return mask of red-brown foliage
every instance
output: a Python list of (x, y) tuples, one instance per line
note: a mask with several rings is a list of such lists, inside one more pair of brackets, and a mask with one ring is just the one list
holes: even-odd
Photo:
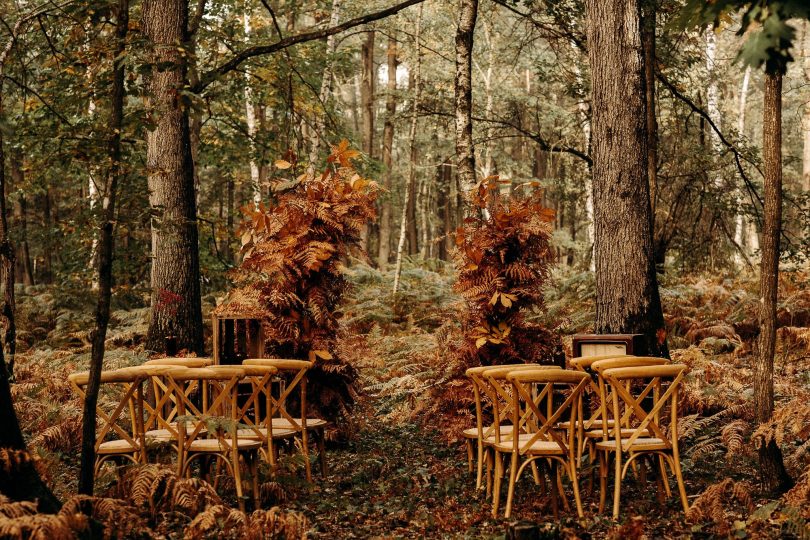
[(543, 289), (548, 280), (551, 257), (550, 236), (554, 212), (543, 206), (537, 189), (526, 198), (511, 197), (505, 200), (498, 194), (499, 177), (491, 177), (480, 182), (472, 198), (473, 208), (484, 217), (468, 217), (456, 233), (458, 280), (454, 288), (465, 298), (468, 308), (462, 324), (466, 346), (462, 351), (465, 366), (532, 362), (551, 363), (561, 355), (560, 338), (543, 326), (525, 320), (526, 310), (543, 307)]

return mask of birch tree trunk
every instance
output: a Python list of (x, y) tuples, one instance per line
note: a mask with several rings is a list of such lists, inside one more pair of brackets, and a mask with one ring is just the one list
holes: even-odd
[[(419, 251), (418, 234), (416, 221), (417, 219), (417, 205), (418, 201), (417, 196), (418, 187), (415, 179), (411, 180), (412, 166), (418, 159), (418, 148), (413, 138), (411, 138), (409, 148), (409, 160), (408, 179), (406, 183), (406, 187), (408, 191), (406, 199), (406, 209), (407, 215), (406, 219), (407, 253), (411, 256), (416, 255)], [(411, 112), (414, 118), (418, 115), (417, 80), (416, 68), (410, 72), (409, 83), (409, 89), (413, 99), (412, 103), (414, 106)], [(419, 43), (415, 45), (417, 59), (415, 64), (419, 67), (421, 60), (419, 57)]]
[[(324, 137), (326, 129), (326, 108), (332, 94), (333, 72), (333, 59), (337, 46), (336, 36), (332, 35), (327, 38), (326, 47), (326, 60), (322, 77), (319, 98), (321, 105), (324, 109), (321, 113), (316, 115), (315, 122), (315, 128), (312, 134), (310, 142), (309, 167), (310, 173), (314, 174), (320, 153), (325, 147)], [(342, 0), (333, 0), (329, 22), (330, 26), (336, 26), (339, 22), (342, 4)]]
[(668, 355), (660, 300), (654, 262), (648, 175), (646, 111), (643, 54), (641, 41), (638, 0), (588, 0), (586, 4), (587, 14), (587, 35), (592, 78), (593, 166), (595, 221), (596, 292), (596, 333), (640, 333), (646, 337), (650, 355)]
[(476, 186), (476, 174), (472, 122), (472, 56), (474, 37), (478, 8), (478, 0), (460, 0), (460, 11), (455, 39), (455, 113), (457, 172), (460, 187), (464, 194), (470, 193)]
[[(706, 45), (706, 67), (708, 84), (707, 91), (707, 107), (706, 112), (716, 126), (721, 127), (721, 119), (719, 109), (719, 91), (717, 82), (716, 65), (716, 56), (717, 52), (716, 35), (712, 25), (707, 27), (705, 35)], [(715, 155), (719, 155), (722, 150), (722, 145), (716, 132), (710, 129), (710, 134), (712, 149)], [(718, 174), (713, 181), (718, 187), (721, 179)]]
[[(245, 71), (245, 86), (244, 91), (247, 131), (249, 140), (250, 154), (249, 166), (250, 170), (252, 198), (257, 208), (262, 199), (262, 195), (260, 173), (260, 167), (256, 159), (256, 144), (255, 140), (257, 129), (256, 109), (253, 99), (253, 91), (251, 83), (251, 76), (250, 72), (247, 68)], [(250, 10), (247, 8), (243, 15), (243, 23), (245, 36), (248, 41), (251, 33)]]
[(146, 110), (152, 111), (156, 129), (147, 133), (147, 165), (150, 206), (153, 214), (152, 231), (152, 310), (146, 345), (147, 350), (164, 351), (166, 337), (170, 331), (176, 335), (178, 347), (203, 354), (203, 332), (201, 311), (197, 213), (188, 110), (181, 102), (183, 98), (180, 90), (187, 87), (187, 57), (176, 45), (188, 42), (188, 0), (145, 0), (142, 8), (144, 36), (150, 41), (152, 65), (170, 66), (160, 69), (154, 67), (148, 78)]
[(386, 117), (383, 132), (382, 158), (384, 167), (383, 182), (384, 193), (381, 202), (381, 209), (379, 231), (378, 265), (381, 271), (386, 271), (389, 262), (390, 254), (392, 207), (393, 146), (397, 100), (397, 69), (398, 65), (397, 54), (397, 41), (392, 34), (388, 39), (387, 60), (387, 78)]
[(415, 26), (415, 53), (416, 59), (414, 69), (414, 91), (411, 120), (409, 134), (411, 158), (408, 165), (407, 182), (405, 188), (405, 199), (402, 212), (400, 225), (399, 238), (397, 246), (395, 271), (393, 289), (393, 296), (397, 293), (401, 275), (403, 251), (406, 237), (406, 224), (408, 216), (408, 204), (413, 194), (413, 189), (415, 181), (416, 134), (418, 123), (418, 111), (421, 95), (421, 49), (420, 45), (423, 8), (423, 4), (420, 4)]
[(94, 485), (96, 413), (107, 331), (110, 315), (115, 223), (115, 207), (118, 186), (124, 174), (121, 147), (121, 134), (123, 126), (125, 91), (125, 69), (123, 59), (128, 29), (129, 0), (118, 0), (116, 11), (116, 45), (114, 53), (113, 82), (111, 92), (111, 115), (109, 125), (108, 155), (110, 164), (105, 183), (102, 205), (103, 217), (98, 235), (97, 272), (98, 294), (95, 316), (95, 327), (91, 333), (91, 355), (89, 377), (85, 396), (82, 419), (82, 443), (78, 489), (80, 494), (93, 495)]
[[(758, 357), (754, 371), (754, 405), (757, 422), (761, 424), (770, 420), (774, 409), (773, 369), (776, 340), (776, 316), (777, 308), (782, 208), (782, 73), (766, 73), (763, 112), (764, 214), (760, 284), (761, 305), (759, 346)], [(781, 450), (774, 439), (767, 444), (759, 444), (759, 469), (763, 486), (769, 492), (783, 492), (790, 488), (792, 483), (783, 463)]]
[[(747, 241), (745, 231), (751, 228), (751, 224), (747, 223), (742, 208), (742, 202), (745, 196), (745, 186), (741, 186), (740, 191), (737, 197), (737, 213), (735, 217), (735, 226), (734, 241), (737, 247), (737, 251), (735, 251), (735, 265), (740, 269), (747, 258), (747, 248), (749, 244)], [(737, 131), (740, 137), (744, 139), (745, 127), (746, 103), (751, 74), (751, 68), (749, 65), (744, 72), (739, 98), (738, 119)]]
[[(578, 61), (575, 59), (573, 63), (573, 67), (576, 80), (577, 108), (579, 115), (585, 146), (589, 154), (592, 146), (591, 133), (591, 121), (590, 112), (584, 91), (585, 81)], [(595, 273), (594, 238), (594, 220), (593, 189), (592, 174), (589, 174), (586, 179), (585, 191), (586, 195), (585, 206), (585, 211), (587, 223), (588, 242), (590, 242), (590, 253), (589, 270)], [(570, 44), (577, 56), (580, 50), (572, 40)], [(592, 173), (592, 166), (589, 165), (589, 173)]]
[[(373, 159), (375, 153), (374, 128), (375, 113), (374, 104), (376, 73), (374, 58), (376, 32), (370, 29), (366, 34), (366, 38), (362, 47), (362, 62), (363, 68), (361, 84), (361, 101), (363, 113), (363, 136), (364, 150), (369, 159)], [(364, 253), (368, 251), (369, 230), (368, 223), (364, 223), (360, 232), (360, 245)]]

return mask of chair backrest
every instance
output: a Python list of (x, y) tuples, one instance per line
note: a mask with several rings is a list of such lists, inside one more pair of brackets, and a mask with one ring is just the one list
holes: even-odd
[[(277, 368), (278, 376), (283, 377), (283, 383), (280, 387), (278, 397), (271, 398), (269, 416), (285, 418), (293, 429), (300, 431), (307, 429), (307, 371), (313, 366), (312, 362), (292, 359), (247, 359), (243, 361), (243, 366), (271, 366)], [(299, 396), (300, 413), (297, 418), (288, 411), (288, 400), (297, 391)]]
[[(483, 377), (487, 384), (482, 388), (492, 405), (493, 421), (487, 433), (482, 434), (486, 438), (494, 435), (496, 442), (512, 439), (512, 432), (503, 433), (502, 426), (507, 421), (511, 423), (512, 419), (511, 413), (514, 402), (514, 396), (511, 383), (507, 379), (508, 374), (515, 371), (532, 370), (560, 370), (559, 366), (534, 364), (514, 364), (494, 367), (483, 371)], [(513, 433), (523, 424), (518, 423), (517, 428), (513, 427)]]
[(144, 366), (150, 366), (163, 365), (196, 368), (207, 367), (215, 364), (213, 360), (214, 359), (202, 357), (167, 357), (150, 360), (143, 363)]
[[(601, 406), (597, 402), (595, 408), (592, 404), (588, 397), (594, 397), (598, 398), (600, 394), (599, 385), (595, 377), (591, 377), (589, 383), (584, 399), (581, 401), (583, 408), (580, 412), (579, 417), (581, 421), (581, 431), (584, 432), (592, 429), (602, 417), (602, 413)], [(595, 362), (617, 359), (625, 359), (633, 356), (630, 355), (622, 355), (613, 354), (609, 355), (585, 356), (570, 359), (569, 362), (572, 368), (579, 371), (588, 373), (592, 375), (594, 373), (592, 366)], [(583, 411), (588, 407), (588, 412)]]
[[(272, 420), (271, 413), (274, 399), (272, 392), (273, 377), (279, 372), (276, 367), (269, 365), (242, 365), (245, 375), (245, 379), (251, 384), (251, 392), (242, 403), (241, 400), (246, 396), (241, 396), (237, 416), (239, 422), (254, 432), (259, 439), (272, 438)], [(261, 427), (266, 428), (266, 435), (262, 432)]]
[[(176, 419), (178, 442), (178, 447), (181, 452), (187, 452), (195, 440), (212, 435), (218, 438), (221, 448), (232, 449), (238, 445), (238, 422), (237, 389), (239, 381), (245, 377), (245, 371), (238, 366), (212, 366), (207, 368), (185, 368), (168, 371), (165, 377), (169, 390), (173, 394), (177, 405), (178, 415)], [(195, 384), (207, 389), (201, 407), (192, 398), (186, 388)]]
[[(511, 414), (513, 425), (522, 427), (516, 431), (527, 432), (532, 436), (522, 439), (518, 436), (512, 438), (514, 452), (525, 454), (537, 441), (557, 443), (564, 454), (573, 457), (575, 448), (574, 438), (582, 393), (588, 384), (589, 376), (585, 373), (571, 370), (551, 369), (542, 370), (522, 370), (510, 372), (506, 378), (512, 386), (514, 396)], [(565, 438), (559, 434), (559, 422), (568, 420)], [(538, 386), (543, 387), (542, 391), (537, 391)], [(521, 429), (526, 425), (531, 429)]]
[(581, 371), (586, 371), (590, 370), (593, 363), (597, 361), (612, 359), (619, 359), (633, 356), (629, 355), (622, 355), (612, 354), (610, 355), (587, 356), (572, 358), (568, 361), (572, 368)]
[[(121, 392), (116, 396), (117, 402), (112, 411), (108, 412), (102, 406), (97, 406), (97, 417), (100, 421), (96, 431), (95, 448), (96, 452), (108, 434), (115, 436), (130, 443), (133, 447), (144, 451), (143, 438), (143, 383), (145, 376), (137, 370), (125, 369), (101, 372), (99, 381), (100, 387), (107, 385), (121, 385)], [(89, 372), (78, 372), (68, 376), (69, 383), (77, 394), (84, 400), (86, 395), (85, 389), (89, 381)], [(129, 424), (128, 429), (119, 424), (125, 414), (129, 415)]]
[[(626, 451), (640, 437), (651, 437), (660, 439), (670, 448), (677, 445), (677, 405), (679, 389), (688, 368), (685, 364), (659, 364), (657, 365), (617, 367), (602, 370), (600, 376), (605, 385), (612, 389), (610, 404), (614, 418), (622, 418), (622, 422), (616, 422), (612, 430), (613, 437)], [(661, 422), (662, 414), (668, 405), (670, 409), (669, 435)], [(621, 425), (632, 425), (633, 433), (621, 435)], [(603, 403), (604, 414), (607, 414), (608, 400), (604, 398)], [(605, 429), (605, 439), (610, 435)]]

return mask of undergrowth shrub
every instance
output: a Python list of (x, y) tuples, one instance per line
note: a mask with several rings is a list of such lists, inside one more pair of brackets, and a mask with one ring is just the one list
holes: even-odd
[(473, 208), (483, 216), (469, 216), (456, 233), (456, 260), (458, 279), (455, 288), (466, 301), (467, 307), (462, 325), (465, 345), (461, 352), (466, 366), (505, 364), (525, 362), (551, 363), (562, 358), (559, 336), (545, 326), (527, 321), (526, 312), (532, 309), (542, 309), (552, 258), (550, 240), (554, 211), (541, 205), (541, 191), (536, 190), (523, 199), (515, 196), (505, 199), (498, 195), (499, 177), (491, 177), (480, 182), (471, 199)]
[[(231, 274), (237, 284), (256, 293), (266, 313), (263, 324), (267, 352), (273, 357), (310, 359), (315, 364), (308, 377), (314, 404), (326, 418), (346, 417), (357, 395), (353, 386), (357, 376), (355, 368), (338, 356), (335, 349), (341, 299), (347, 288), (347, 281), (342, 272), (343, 262), (353, 248), (359, 248), (362, 228), (376, 215), (375, 202), (378, 190), (375, 183), (359, 175), (351, 163), (360, 153), (351, 149), (345, 140), (332, 149), (326, 170), (320, 176), (312, 177), (306, 173), (284, 183), (271, 207), (245, 208), (246, 220), (241, 227), (243, 260), (241, 266)], [(295, 161), (276, 161), (276, 168), (295, 171)]]

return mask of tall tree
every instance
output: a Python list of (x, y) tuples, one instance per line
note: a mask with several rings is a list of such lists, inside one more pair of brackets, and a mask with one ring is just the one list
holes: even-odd
[[(362, 62), (361, 95), (363, 148), (369, 159), (373, 159), (375, 147), (375, 92), (377, 73), (374, 57), (375, 55), (376, 33), (372, 28), (366, 32), (366, 38), (363, 43), (361, 52)], [(360, 245), (365, 252), (368, 248), (369, 230), (367, 222), (361, 230), (361, 236)]]
[(385, 270), (389, 262), (390, 254), (392, 206), (391, 196), (393, 168), (393, 145), (397, 104), (397, 70), (398, 66), (397, 49), (397, 41), (392, 31), (388, 41), (387, 54), (387, 77), (386, 116), (383, 130), (382, 157), (384, 169), (383, 176), (384, 195), (381, 199), (381, 209), (379, 227), (378, 265), (381, 270)]
[[(760, 280), (761, 311), (760, 316), (759, 357), (754, 369), (754, 403), (757, 420), (761, 423), (769, 421), (773, 413), (774, 399), (773, 369), (776, 340), (776, 318), (779, 274), (780, 242), (782, 227), (782, 87), (783, 69), (777, 66), (767, 66), (766, 70), (763, 109), (764, 215)], [(793, 484), (784, 466), (781, 450), (773, 438), (768, 444), (761, 443), (758, 452), (761, 478), (766, 489), (773, 492), (784, 492)]]
[(468, 194), (476, 185), (476, 177), (472, 116), (472, 57), (475, 29), (478, 11), (478, 0), (461, 0), (459, 10), (459, 16), (455, 41), (455, 119), (456, 138), (457, 173), (461, 189)]
[[(337, 41), (335, 35), (330, 35), (326, 41), (326, 63), (323, 71), (319, 96), (319, 100), (324, 110), (316, 115), (314, 130), (310, 141), (309, 170), (313, 175), (314, 173), (320, 152), (324, 149), (327, 111), (326, 107), (332, 95), (334, 54), (337, 48)], [(342, 0), (333, 0), (330, 17), (330, 26), (336, 26), (339, 22)]]
[(81, 461), (78, 488), (80, 494), (93, 495), (94, 485), (96, 412), (107, 330), (110, 316), (110, 306), (112, 290), (112, 266), (114, 249), (115, 217), (116, 200), (118, 187), (124, 174), (121, 145), (123, 125), (125, 92), (125, 75), (124, 58), (129, 20), (129, 0), (119, 0), (116, 9), (116, 44), (113, 51), (113, 75), (109, 126), (108, 151), (109, 162), (102, 200), (102, 220), (99, 227), (96, 262), (97, 270), (98, 296), (95, 315), (95, 327), (91, 334), (91, 355), (89, 375), (83, 408)]
[(596, 308), (596, 331), (600, 333), (641, 333), (647, 338), (649, 352), (654, 355), (667, 355), (663, 318), (654, 263), (650, 199), (649, 195), (645, 84), (638, 0), (588, 0), (586, 4), (587, 14), (587, 36), (592, 79), (593, 177), (595, 221), (595, 256), (597, 297)]
[(152, 69), (148, 79), (147, 110), (152, 111), (154, 128), (147, 133), (147, 160), (149, 199), (152, 217), (151, 317), (146, 345), (149, 350), (164, 351), (166, 337), (171, 331), (176, 335), (178, 347), (203, 353), (203, 332), (201, 308), (197, 213), (188, 111), (190, 105), (184, 94), (188, 87), (187, 74), (188, 58), (181, 46), (188, 42), (188, 0), (145, 0), (142, 8), (144, 34), (149, 41)]

